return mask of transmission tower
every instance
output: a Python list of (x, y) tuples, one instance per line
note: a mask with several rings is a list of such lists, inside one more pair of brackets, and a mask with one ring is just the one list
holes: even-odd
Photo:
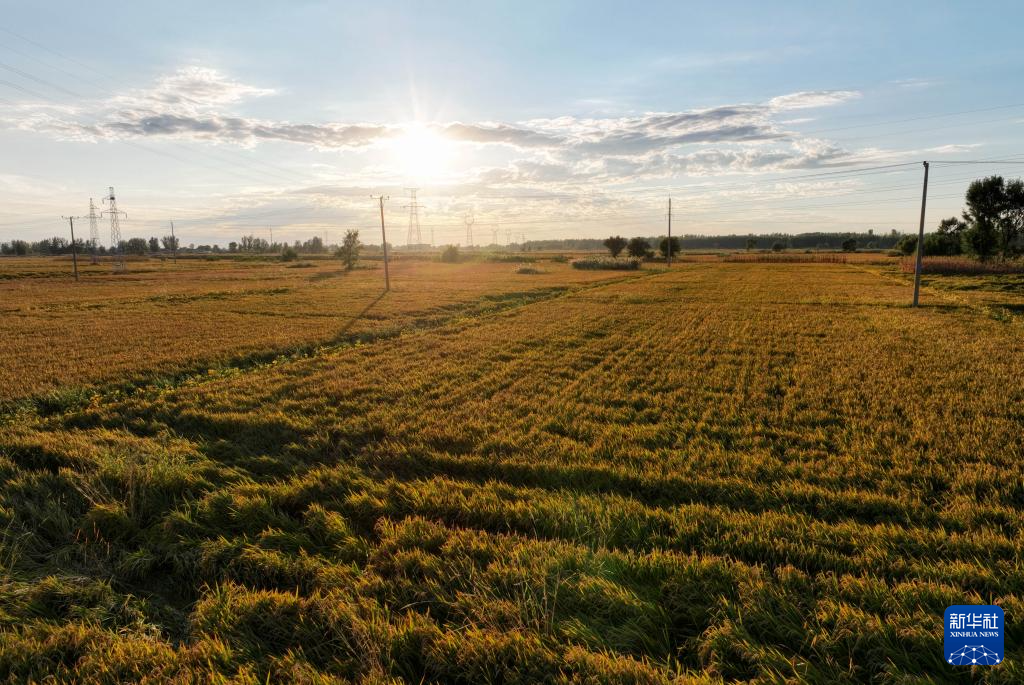
[(511, 228), (506, 228), (506, 245), (511, 245), (512, 243), (513, 237), (513, 233)]
[(498, 235), (499, 233), (497, 224), (492, 225), (492, 245), (498, 245)]
[(410, 202), (404, 208), (409, 210), (409, 219), (407, 237), (407, 247), (418, 246), (422, 244), (422, 239), (419, 215), (419, 210), (422, 206), (417, 201), (417, 188), (408, 188), (410, 195)]
[(92, 197), (90, 198), (88, 215), (90, 231), (90, 241), (91, 263), (95, 265), (98, 261), (99, 238), (98, 221), (99, 217)]
[(472, 227), (475, 221), (474, 217), (472, 213), (465, 215), (464, 221), (466, 226), (466, 235), (467, 247), (473, 247), (473, 234)]
[(117, 209), (114, 187), (109, 187), (109, 194), (103, 201), (108, 204), (108, 209), (101, 212), (100, 216), (107, 215), (110, 217), (110, 232), (111, 236), (110, 243), (113, 256), (115, 271), (125, 270), (125, 264), (124, 249), (121, 242), (120, 223), (119, 225), (121, 215), (127, 218), (127, 214)]

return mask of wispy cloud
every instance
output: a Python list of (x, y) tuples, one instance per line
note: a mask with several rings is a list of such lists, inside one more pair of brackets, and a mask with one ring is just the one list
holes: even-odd
[[(530, 185), (541, 188), (588, 180), (614, 182), (685, 174), (694, 175), (821, 167), (857, 161), (858, 155), (821, 140), (803, 137), (784, 126), (807, 119), (784, 118), (787, 113), (839, 105), (861, 97), (853, 90), (818, 90), (783, 94), (760, 103), (741, 103), (694, 110), (655, 112), (619, 117), (554, 117), (515, 122), (436, 122), (424, 125), (436, 135), (461, 145), (499, 146), (522, 158), (509, 160), (505, 165), (462, 170), (465, 183), (504, 186)], [(213, 69), (189, 66), (158, 79), (151, 88), (137, 90), (109, 101), (99, 101), (70, 108), (21, 106), (0, 121), (7, 126), (44, 133), (56, 138), (93, 141), (156, 138), (195, 140), (251, 146), (263, 141), (281, 141), (323, 150), (368, 148), (404, 135), (408, 126), (393, 122), (294, 122), (251, 117), (238, 113), (246, 101), (275, 95), (275, 90), (243, 83)]]

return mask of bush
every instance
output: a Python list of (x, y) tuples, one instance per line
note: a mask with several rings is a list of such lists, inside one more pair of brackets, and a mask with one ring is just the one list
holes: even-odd
[(563, 255), (556, 255), (552, 257), (551, 256), (550, 261), (557, 263), (567, 263), (570, 261), (568, 256)]
[(587, 257), (586, 258), (576, 259), (571, 262), (572, 267), (576, 269), (587, 270), (636, 270), (640, 268), (641, 260), (634, 258)]
[(447, 245), (442, 251), (440, 257), (440, 261), (448, 263), (457, 263), (460, 259), (460, 253), (457, 245)]
[(785, 245), (780, 242), (776, 242), (772, 244), (771, 249), (772, 251), (777, 253), (781, 252), (785, 249)]
[(544, 272), (534, 267), (528, 266), (520, 266), (514, 273), (524, 275), (533, 275), (540, 274), (544, 273)]
[(298, 253), (294, 248), (290, 246), (286, 246), (283, 250), (281, 254), (281, 260), (287, 262), (293, 261), (298, 258)]
[(841, 248), (843, 252), (856, 252), (858, 244), (856, 238), (845, 239), (841, 244)]

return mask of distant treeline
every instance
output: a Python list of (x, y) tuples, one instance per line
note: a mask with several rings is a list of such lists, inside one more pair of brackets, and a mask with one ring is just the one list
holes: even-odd
[[(748, 249), (753, 239), (753, 249), (771, 249), (774, 244), (780, 243), (788, 249), (814, 249), (841, 250), (844, 243), (853, 239), (860, 249), (893, 249), (905, 235), (893, 229), (885, 232), (870, 229), (865, 232), (818, 232), (795, 234), (772, 233), (766, 234), (747, 234), (709, 235), (691, 234), (679, 236), (679, 245), (682, 250)], [(526, 242), (527, 250), (605, 251), (604, 238), (598, 239), (533, 240)], [(663, 236), (651, 236), (646, 238), (652, 245), (657, 245)]]
[[(95, 245), (95, 254), (102, 255), (120, 253), (140, 256), (164, 253), (214, 253), (280, 254), (287, 247), (303, 254), (326, 254), (330, 249), (319, 236), (303, 241), (296, 240), (292, 243), (282, 242), (271, 243), (264, 239), (250, 235), (244, 236), (238, 241), (231, 241), (225, 248), (218, 244), (194, 244), (182, 245), (179, 238), (170, 235), (162, 237), (134, 238), (120, 241), (119, 251), (103, 245)], [(71, 240), (57, 236), (33, 242), (18, 240), (0, 243), (0, 255), (16, 256), (21, 255), (66, 255), (72, 252)], [(88, 254), (94, 252), (92, 242), (77, 238), (75, 244), (79, 253)]]

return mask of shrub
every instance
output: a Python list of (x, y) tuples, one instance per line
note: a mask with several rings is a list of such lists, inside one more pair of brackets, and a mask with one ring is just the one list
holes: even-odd
[(281, 260), (287, 262), (293, 261), (298, 258), (298, 253), (294, 248), (290, 246), (286, 246), (283, 250), (281, 254)]
[(447, 245), (442, 251), (440, 257), (440, 261), (448, 263), (457, 263), (460, 259), (460, 253), (457, 245)]
[(782, 252), (785, 248), (784, 244), (780, 242), (776, 242), (772, 244), (771, 249), (772, 251), (777, 253)]
[(523, 275), (533, 275), (540, 274), (544, 273), (544, 272), (534, 267), (526, 266), (520, 266), (515, 273)]
[(571, 262), (573, 268), (585, 270), (635, 270), (640, 268), (641, 260), (634, 258), (585, 257), (587, 258), (576, 259)]

